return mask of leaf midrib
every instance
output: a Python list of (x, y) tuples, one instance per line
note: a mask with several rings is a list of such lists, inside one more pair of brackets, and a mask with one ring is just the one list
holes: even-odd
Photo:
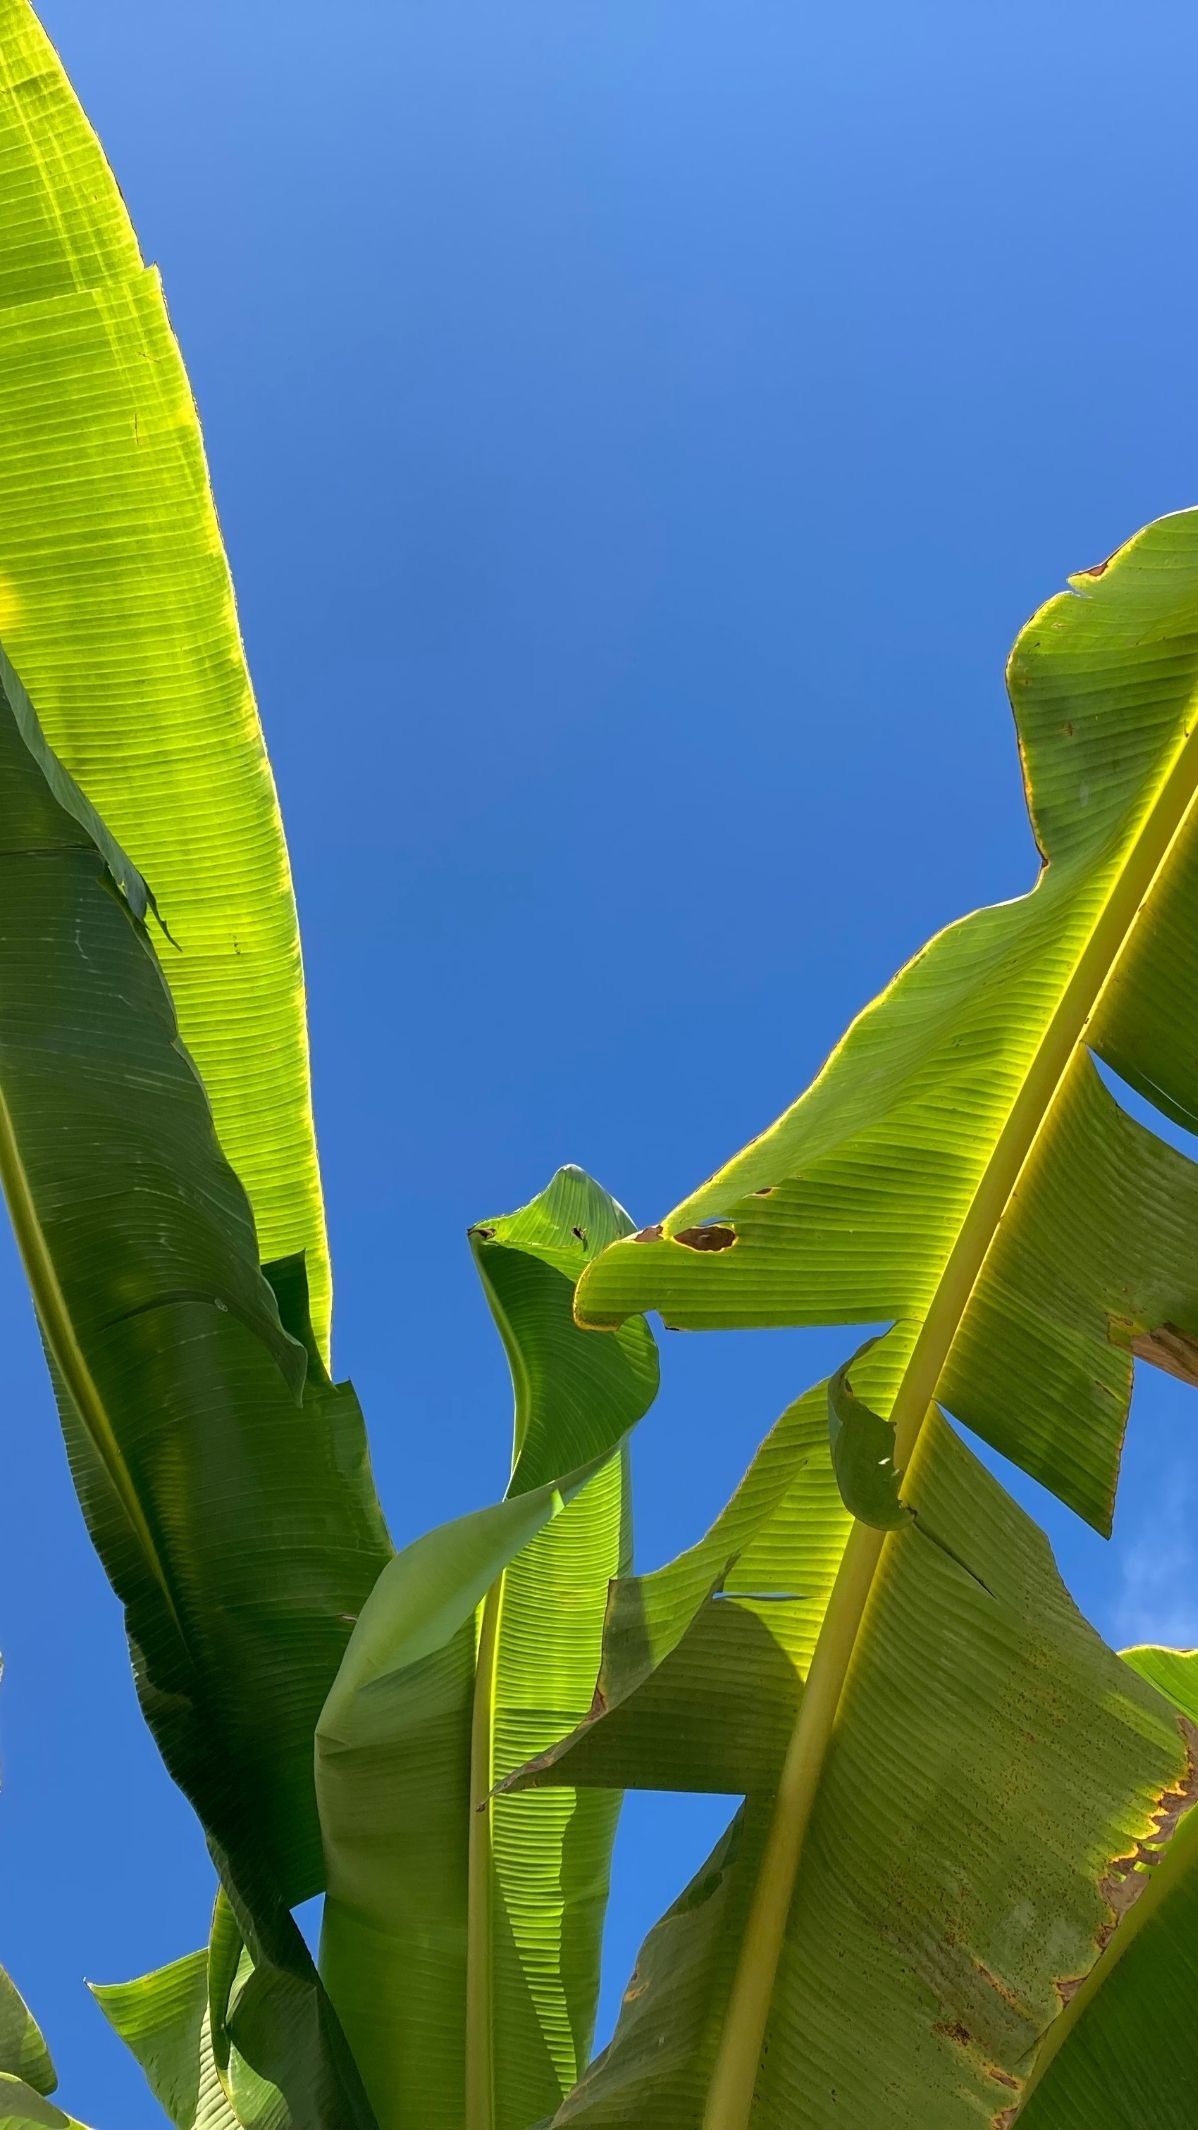
[[(966, 1210), (900, 1383), (891, 1412), (896, 1432), (895, 1461), (909, 1483), (923, 1428), (956, 1335), (1006, 1211), (1087, 1028), (1198, 800), (1198, 728), (1187, 725), (1154, 799), (1143, 813), (1058, 1001)], [(844, 1688), (887, 1539), (896, 1537), (854, 1522), (817, 1642), (783, 1770), (746, 1925), (704, 2116), (703, 2130), (749, 2130), (756, 2080), (779, 1960), (806, 1833)]]
[(505, 1580), (500, 1574), (480, 1607), (470, 1748), (467, 1912), (466, 2017), (464, 2068), (464, 2130), (493, 2130), (495, 2102), (493, 1947), (494, 1868), (491, 1795), (495, 1780), (495, 1693)]
[[(495, 1781), (495, 1706), (505, 1578), (501, 1572), (479, 1608), (471, 1723), (468, 1795), (466, 1974), (464, 2056), (464, 2130), (494, 2130), (495, 2103), (493, 1790)], [(472, 1230), (471, 1251), (509, 1363), (514, 1395), (511, 1471), (514, 1475), (527, 1430), (533, 1392), (525, 1358), (497, 1291), (487, 1273), (484, 1248)]]

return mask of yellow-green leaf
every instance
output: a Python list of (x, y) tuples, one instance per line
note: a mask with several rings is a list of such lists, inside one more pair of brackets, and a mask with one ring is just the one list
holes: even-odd
[(250, 1196), (264, 1259), (306, 1250), (315, 1323), (326, 1351), (331, 1291), (310, 1102), (304, 998), (297, 923), (278, 805), (248, 675), (193, 399), (154, 268), (144, 266), (119, 190), (58, 58), (25, 0), (0, 0), (0, 636), (33, 697), (49, 741), (149, 881), (177, 947), (163, 953), (183, 1035), (206, 1083), (223, 1148)]
[[(1135, 1355), (1198, 1382), (1198, 1168), (1125, 1113), (1097, 1072), (1093, 1052), (1179, 1121), (1198, 1122), (1198, 512), (1156, 522), (1042, 608), (1019, 637), (1008, 669), (1030, 809), (1045, 865), (1033, 893), (965, 919), (934, 939), (855, 1022), (811, 1087), (789, 1112), (656, 1226), (613, 1246), (582, 1277), (578, 1319), (598, 1327), (651, 1307), (682, 1327), (893, 1321), (904, 1364), (879, 1415), (891, 1422), (904, 1500), (921, 1515), (929, 1416), (939, 1401), (1103, 1529), (1109, 1529)], [(860, 1677), (880, 1618), (874, 1595), (899, 1555), (925, 1558), (929, 1534), (973, 1566), (934, 1511), (924, 1531), (852, 1529), (804, 1687), (760, 1868), (705, 2118), (706, 2130), (745, 2130), (795, 1893), (834, 1769), (848, 1683)]]
[(1127, 1662), (1178, 1706), (1186, 1722), (1190, 1763), (1176, 1792), (1163, 1801), (1156, 1823), (1144, 1840), (1123, 1896), (1136, 1895), (1124, 1921), (1112, 1932), (1101, 1958), (1044, 2036), (1023, 2101), (1009, 2119), (1023, 2130), (1192, 2130), (1198, 2087), (1198, 1871), (1198, 1652), (1148, 1647), (1126, 1652)]
[[(1139, 1914), (1142, 1857), (1158, 1841), (1165, 1856), (1194, 1781), (1187, 1724), (1084, 1623), (1062, 1585), (1043, 1536), (937, 1415), (921, 1442), (918, 1506), (947, 1544), (935, 1543), (913, 1518), (883, 1540), (867, 1635), (859, 1639), (785, 1914), (778, 1963), (768, 1972), (766, 2048), (752, 2067), (753, 2130), (992, 2130), (1017, 2105), (1039, 2042), (1091, 1970), (1098, 1974), (1119, 1915)], [(733, 1504), (693, 1554), (615, 1594), (604, 1640), (605, 1701), (564, 1746), (523, 1772), (520, 1782), (685, 1784), (693, 1762), (701, 1785), (749, 1791), (747, 1807), (643, 1948), (613, 2042), (552, 2118), (556, 2130), (693, 2130), (734, 2120), (713, 2094), (737, 1974), (753, 1944), (751, 1914), (770, 1851), (773, 1807), (789, 1721), (810, 1691), (811, 1655), (850, 1525), (832, 1474), (822, 1385), (779, 1421)], [(862, 1396), (884, 1403), (906, 1357), (897, 1339), (855, 1362)], [(1090, 2115), (1085, 2130), (1180, 2130), (1180, 2117)], [(702, 1584), (732, 1537), (743, 1546), (719, 1598)], [(779, 1498), (769, 1499), (765, 1478), (803, 1441), (802, 1463)], [(733, 1664), (758, 1704), (743, 1736), (735, 1726)], [(1174, 1992), (1175, 2060), (1189, 2051)], [(1137, 2061), (1128, 2071), (1155, 2093), (1150, 2071)], [(1070, 2116), (1045, 2130), (1083, 2130)]]
[(609, 1579), (628, 1564), (628, 1497), (622, 1438), (650, 1404), (658, 1383), (655, 1345), (643, 1322), (602, 1341), (579, 1334), (571, 1316), (575, 1280), (588, 1255), (632, 1225), (614, 1201), (578, 1169), (563, 1169), (530, 1205), (472, 1230), (475, 1259), (510, 1360), (516, 1399), (511, 1480), (504, 1500), (423, 1536), (387, 1566), (363, 1611), (317, 1729), (317, 1785), (328, 1879), (320, 1966), (363, 2073), (382, 2130), (525, 2130), (567, 2091), (586, 2059), (594, 2020), (602, 1923), (618, 1798), (591, 1788), (491, 1799), (493, 1785), (580, 1720), (592, 1699)]

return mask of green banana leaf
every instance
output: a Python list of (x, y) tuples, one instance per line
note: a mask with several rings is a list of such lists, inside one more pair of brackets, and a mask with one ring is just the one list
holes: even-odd
[(46, 2042), (21, 1994), (5, 1970), (0, 1967), (0, 2072), (19, 2079), (43, 2096), (52, 2094), (59, 2082)]
[[(1190, 1809), (1175, 1832), (1176, 1805), (1168, 1808), (1157, 1833), (1146, 1840), (1141, 1870), (1150, 1882), (1044, 2040), (1024, 2100), (1009, 2119), (1023, 2130), (1193, 2130), (1198, 2077), (1198, 1813)], [(1198, 1652), (1143, 1648), (1126, 1652), (1127, 1661), (1181, 1709), (1192, 1758), (1186, 1800), (1198, 1796)]]
[(220, 2078), (213, 2051), (209, 2010), (208, 1953), (204, 1949), (128, 1983), (90, 1986), (107, 2019), (137, 2059), (154, 2094), (176, 2130), (241, 2130)]
[(310, 2123), (325, 2120), (315, 2099), (325, 2081), (325, 2041), (318, 2016), (321, 2000), (317, 1991), (297, 1989), (286, 1976), (255, 1966), (228, 1898), (222, 1890), (216, 1899), (209, 1947), (132, 1981), (91, 1987), (107, 2018), (137, 2059), (154, 2094), (178, 2130), (307, 2130)]
[(63, 2112), (48, 2098), (57, 2087), (57, 2075), (43, 2036), (19, 1991), (5, 1970), (0, 1967), (0, 2130), (87, 2130), (85, 2126)]
[[(580, 1323), (604, 1327), (651, 1307), (679, 1326), (897, 1321), (906, 1364), (876, 1415), (893, 1423), (893, 1458), (904, 1502), (919, 1509), (929, 1420), (937, 1400), (1104, 1531), (1110, 1522), (1135, 1356), (1198, 1380), (1198, 1169), (1122, 1111), (1095, 1068), (1092, 1051), (1176, 1120), (1198, 1121), (1198, 513), (1158, 521), (1040, 610), (1017, 640), (1008, 671), (1030, 808), (1045, 866), (1032, 894), (962, 920), (928, 945), (856, 1021), (809, 1090), (787, 1114), (658, 1225), (611, 1247), (582, 1277), (576, 1303)], [(713, 2092), (710, 2130), (745, 2130), (796, 1880), (839, 1732), (844, 1688), (865, 1662), (877, 1614), (875, 1587), (909, 1534), (854, 1525), (802, 1696), (752, 1908)], [(929, 1510), (927, 1528), (956, 1546)]]
[(1088, 1063), (1087, 1045), (1178, 1120), (1198, 1123), (1198, 1043), (1192, 1030), (1198, 968), (1198, 739), (1191, 713), (1198, 686), (1198, 512), (1160, 520), (1046, 606), (1020, 635), (1008, 668), (1032, 817), (1046, 863), (1032, 894), (965, 919), (935, 938), (856, 1021), (805, 1097), (659, 1225), (609, 1251), (581, 1282), (579, 1320), (597, 1325), (652, 1306), (680, 1325), (926, 1321), (916, 1381), (923, 1412), (932, 1395), (1101, 1527), (1108, 1528), (1134, 1352), (1192, 1377), (1198, 1312), (1190, 1243), (1198, 1200), (1193, 1168), (1121, 1112)]
[(568, 1780), (576, 1785), (738, 1794), (774, 1785), (849, 1525), (827, 1453), (827, 1400), (822, 1384), (791, 1406), (770, 1432), (731, 1501), (702, 1540), (662, 1570), (616, 1580), (609, 1596), (597, 1687), (583, 1720), (572, 1733), (514, 1771), (501, 1787), (523, 1792)]
[(33, 695), (50, 742), (151, 881), (177, 949), (165, 958), (183, 1036), (205, 1080), (224, 1150), (249, 1194), (266, 1258), (306, 1252), (318, 1342), (328, 1350), (329, 1274), (310, 1102), (304, 999), (296, 916), (277, 802), (254, 704), (193, 401), (155, 269), (144, 267), (117, 184), (52, 47), (25, 0), (0, 0), (0, 633)]
[[(1045, 2033), (1108, 1943), (1117, 1916), (1135, 1917), (1149, 1848), (1165, 1845), (1195, 1787), (1189, 1728), (1162, 1696), (1105, 1648), (1068, 1599), (1044, 1537), (938, 1416), (929, 1423), (919, 1469), (919, 1507), (953, 1554), (910, 1521), (888, 1540), (873, 1592), (870, 1633), (859, 1642), (803, 1853), (771, 1995), (767, 2042), (755, 2075), (751, 2123), (824, 2130), (970, 2130), (1008, 2120)], [(822, 1607), (851, 1523), (836, 1492), (822, 1385), (779, 1422), (733, 1505), (694, 1556), (618, 1590), (609, 1615), (602, 1674), (613, 1697), (555, 1756), (525, 1769), (516, 1782), (677, 1782), (684, 1766), (671, 1732), (690, 1742), (722, 1724), (730, 1650), (710, 1637), (712, 1617), (742, 1616), (738, 1662), (751, 1671), (753, 1694), (776, 1702), (782, 1722), (711, 1742), (711, 1786), (749, 1793), (723, 1841), (644, 1946), (613, 2041), (551, 2120), (565, 2130), (689, 2130), (730, 2120), (712, 2100), (725, 2022), (763, 1863), (791, 1712), (802, 1699)], [(905, 1365), (904, 1342), (889, 1339), (853, 1366), (859, 1394), (883, 1402)], [(745, 1513), (767, 1465), (795, 1452), (804, 1446), (790, 1485), (772, 1505), (757, 1491), (758, 1517)], [(733, 1534), (742, 1548), (723, 1588), (756, 1595), (715, 1597), (702, 1585)], [(646, 1621), (653, 1658), (628, 1662), (633, 1616)], [(1156, 2130), (1151, 2114), (1126, 2119), (1138, 2130)]]
[(168, 1766), (200, 1814), (264, 1990), (273, 1990), (279, 2047), (318, 2027), (325, 2071), (312, 2120), (340, 2130), (371, 2119), (289, 1907), (321, 1886), (322, 1867), (311, 1763), (312, 1730), (357, 1614), (390, 1551), (372, 1487), (361, 1419), (351, 1390), (330, 1385), (303, 1310), (303, 1279), (293, 1262), (277, 1270), (278, 1296), (260, 1270), (251, 1210), (221, 1151), (195, 1066), (179, 1042), (172, 1004), (140, 916), (141, 884), (40, 736), (30, 701), (0, 653), (0, 989), (0, 1173), (54, 1377), (74, 1478), (95, 1545), (125, 1607), (140, 1700)]
[(86, 2126), (64, 2112), (52, 2101), (20, 2078), (6, 2072), (0, 2072), (0, 2130), (86, 2130)]
[(572, 2085), (589, 2052), (598, 1983), (599, 1946), (618, 1798), (594, 1790), (488, 1802), (494, 1783), (577, 1721), (592, 1698), (609, 1579), (628, 1564), (628, 1489), (622, 1439), (651, 1403), (657, 1384), (656, 1350), (646, 1326), (634, 1321), (610, 1341), (585, 1338), (572, 1323), (576, 1275), (592, 1253), (632, 1227), (620, 1208), (579, 1170), (565, 1168), (527, 1208), (472, 1230), (474, 1256), (509, 1356), (516, 1398), (512, 1475), (506, 1499), (425, 1536), (390, 1562), (362, 1614), (317, 1729), (317, 1783), (328, 1873), (320, 1966), (385, 2130), (525, 2130)]

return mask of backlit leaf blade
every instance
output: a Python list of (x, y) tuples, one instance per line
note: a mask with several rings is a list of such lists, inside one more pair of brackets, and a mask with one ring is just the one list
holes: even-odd
[(208, 1957), (203, 1949), (154, 1972), (124, 1983), (91, 1986), (104, 2014), (141, 2065), (151, 2089), (176, 2130), (242, 2130), (224, 2092), (213, 2057), (208, 2008)]
[(0, 2072), (0, 2130), (87, 2130), (85, 2126), (23, 2080), (9, 2073)]
[[(1017, 2101), (1040, 2038), (1110, 1936), (1141, 1847), (1192, 1779), (1186, 1733), (1167, 1703), (1108, 1652), (1068, 1599), (1042, 1535), (937, 1416), (921, 1443), (917, 1506), (973, 1568), (969, 1573), (910, 1521), (884, 1541), (869, 1637), (859, 1645), (801, 1861), (776, 1976), (751, 2117), (756, 2130), (795, 2122), (816, 2130), (970, 2130), (999, 2121)], [(749, 1760), (729, 1773), (757, 1782), (747, 1811), (646, 1945), (613, 2042), (553, 2119), (564, 2130), (690, 2130), (704, 2122), (747, 1917), (766, 1851), (777, 1771)], [(601, 1714), (561, 1757), (559, 1773), (577, 1783), (608, 1772), (599, 1756), (604, 1726), (624, 1724), (620, 1775), (633, 1781), (638, 1750), (653, 1783), (662, 1742), (651, 1674), (612, 1715)], [(784, 1533), (800, 1500), (810, 1549), (843, 1544), (848, 1521), (838, 1499), (827, 1446), (813, 1425), (808, 1463), (760, 1531), (777, 1518)], [(881, 1403), (903, 1365), (902, 1343), (858, 1361), (862, 1393)], [(718, 1679), (719, 1659), (691, 1673), (695, 1723)], [(787, 1657), (787, 1615), (761, 1605), (759, 1619)], [(792, 1704), (810, 1661), (796, 1651)], [(811, 1466), (823, 1459), (824, 1488), (810, 1487)], [(809, 1393), (814, 1422), (827, 1392)], [(686, 1721), (676, 1688), (674, 1718)]]
[(329, 2119), (320, 2112), (327, 2042), (320, 2032), (320, 1994), (276, 1970), (256, 1970), (226, 1896), (217, 1897), (208, 1948), (126, 1983), (91, 1986), (102, 2010), (138, 2061), (156, 2098), (177, 2130), (308, 2130), (308, 2124)]
[(57, 2086), (57, 2075), (45, 2040), (25, 2001), (6, 1971), (0, 1967), (0, 2071), (20, 2079), (43, 2095), (50, 2095)]
[(277, 801), (255, 709), (194, 405), (155, 269), (144, 267), (118, 188), (56, 55), (25, 0), (0, 0), (0, 635), (30, 688), (49, 740), (152, 884), (178, 949), (165, 958), (183, 1035), (205, 1079), (225, 1151), (249, 1193), (266, 1258), (306, 1251), (318, 1338), (328, 1346), (329, 1274), (312, 1122), (298, 930)]
[(1026, 2099), (1010, 2120), (1027, 2130), (1190, 2130), (1198, 2085), (1198, 1885), (1198, 1663), (1198, 1652), (1143, 1648), (1127, 1652), (1127, 1661), (1172, 1700), (1188, 1721), (1191, 1762), (1188, 1781), (1161, 1817), (1159, 1837), (1146, 1839), (1139, 1873), (1146, 1883), (1126, 1921), (1115, 1931), (1099, 1963), (1044, 2038)]
[(49, 2096), (57, 2089), (57, 2076), (45, 2041), (27, 2005), (5, 1970), (0, 1967), (0, 2130), (86, 2130), (86, 2126), (64, 2112)]
[(840, 1560), (849, 1523), (828, 1460), (826, 1386), (820, 1385), (790, 1407), (770, 1432), (729, 1504), (698, 1543), (666, 1566), (648, 1574), (621, 1577), (611, 1585), (596, 1694), (581, 1726), (506, 1778), (513, 1791), (568, 1781), (583, 1786), (739, 1793), (772, 1787), (790, 1731), (806, 1667)]
[[(1033, 894), (967, 918), (934, 939), (856, 1021), (806, 1096), (642, 1240), (619, 1243), (588, 1271), (578, 1295), (581, 1321), (612, 1322), (630, 1308), (658, 1307), (678, 1325), (934, 1320), (919, 1366), (948, 1407), (1103, 1528), (1108, 1528), (1134, 1351), (1192, 1375), (1198, 1311), (1193, 1272), (1198, 1190), (1191, 1166), (1122, 1113), (1087, 1062), (1087, 1043), (1180, 1115), (1198, 1112), (1198, 1043), (1184, 1034), (1196, 992), (1185, 974), (1198, 962), (1198, 904), (1186, 885), (1198, 869), (1194, 796), (1198, 781), (1198, 513), (1181, 513), (1141, 532), (1096, 577), (1080, 578), (1027, 624), (1009, 669), (1032, 814), (1047, 863)], [(1154, 1060), (1145, 1049), (1163, 1016), (1176, 1031)], [(725, 1247), (696, 1247), (714, 1221)], [(1001, 1338), (1005, 1369), (988, 1365)]]
[(609, 1578), (627, 1563), (627, 1493), (621, 1439), (649, 1405), (657, 1385), (656, 1349), (644, 1324), (628, 1324), (615, 1341), (587, 1339), (572, 1323), (573, 1284), (589, 1252), (632, 1223), (580, 1170), (564, 1169), (528, 1207), (471, 1231), (475, 1258), (510, 1358), (516, 1397), (511, 1483), (504, 1501), (419, 1540), (387, 1570), (363, 1615), (318, 1729), (317, 1774), (329, 1878), (321, 1966), (352, 2039), (384, 2130), (460, 2130), (464, 2120), (523, 2130), (558, 2101), (584, 2063), (592, 2029), (615, 1800), (597, 1793), (488, 1801), (493, 1781), (576, 1723), (592, 1697)]
[[(1094, 1050), (1181, 1114), (1193, 1114), (1198, 1036), (1190, 975), (1198, 954), (1198, 512), (1157, 522), (1036, 614), (1018, 640), (1008, 669), (1032, 816), (1046, 864), (1032, 894), (961, 921), (933, 941), (854, 1024), (808, 1092), (782, 1119), (660, 1224), (610, 1248), (579, 1282), (578, 1320), (599, 1327), (651, 1306), (679, 1326), (896, 1320), (909, 1356), (890, 1401), (875, 1408), (895, 1429), (893, 1462), (918, 1516), (920, 1442), (938, 1400), (1099, 1526), (1109, 1529), (1135, 1354), (1198, 1380), (1198, 1168), (1124, 1113), (1097, 1074)], [(910, 1532), (883, 1535), (858, 1522), (851, 1533), (795, 1719), (707, 2105), (704, 2130), (746, 2130), (804, 1844), (818, 1816), (845, 1688), (869, 1645), (875, 1583)], [(967, 1561), (933, 1516), (922, 1533)]]
[[(250, 1208), (219, 1147), (203, 1088), (178, 1038), (170, 997), (144, 927), (116, 883), (111, 848), (55, 772), (14, 673), (0, 664), (0, 991), (0, 1172), (56, 1385), (72, 1469), (91, 1534), (125, 1608), (140, 1700), (170, 1770), (199, 1811), (259, 1971), (328, 2020), (330, 2016), (289, 1907), (322, 1883), (310, 1750), (313, 1726), (359, 1607), (389, 1554), (354, 1396), (310, 1363), (293, 1267), (279, 1285), (298, 1337), (284, 1329), (274, 1291), (260, 1269)], [(342, 2041), (329, 2026), (324, 2092), (314, 2088), (313, 2123), (337, 2130), (371, 2121)]]

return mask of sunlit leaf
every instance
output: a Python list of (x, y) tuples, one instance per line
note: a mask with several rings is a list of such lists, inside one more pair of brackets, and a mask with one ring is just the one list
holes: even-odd
[(617, 1799), (594, 1791), (489, 1800), (493, 1784), (576, 1722), (592, 1699), (609, 1578), (627, 1564), (627, 1486), (621, 1440), (651, 1402), (658, 1381), (655, 1348), (645, 1325), (632, 1322), (615, 1339), (589, 1339), (572, 1322), (573, 1285), (589, 1254), (632, 1225), (613, 1201), (577, 1169), (563, 1169), (528, 1207), (472, 1230), (475, 1259), (510, 1358), (516, 1397), (511, 1481), (504, 1500), (419, 1539), (385, 1570), (364, 1611), (317, 1729), (317, 1775), (328, 1875), (321, 1967), (352, 2042), (383, 2130), (462, 2130), (462, 2123), (525, 2130), (570, 2086), (587, 2058), (597, 1998), (599, 1947)]
[[(803, 2124), (803, 2130), (964, 2130), (1003, 2121), (1017, 2101), (1041, 2038), (1096, 1961), (1137, 1891), (1141, 1844), (1171, 1831), (1194, 1780), (1185, 1723), (1086, 1626), (1061, 1584), (1044, 1537), (938, 1417), (921, 1446), (920, 1506), (972, 1568), (964, 1568), (910, 1518), (887, 1542), (821, 1781), (771, 1984), (766, 2047), (754, 2071), (753, 2125)], [(691, 1583), (687, 1625), (678, 1564), (640, 1580), (638, 1615), (671, 1623), (654, 1637), (655, 1661), (634, 1677), (622, 1647), (625, 1606), (613, 1603), (602, 1677), (616, 1688), (611, 1702), (521, 1781), (681, 1783), (693, 1757), (701, 1785), (750, 1792), (727, 1835), (644, 1945), (613, 2042), (551, 2120), (563, 2130), (686, 2130), (717, 2120), (710, 2101), (730, 2001), (771, 1836), (773, 1801), (796, 1705), (801, 1705), (829, 1582), (848, 1529), (821, 1426), (827, 1388), (822, 1385), (781, 1421), (761, 1458), (806, 1414), (806, 1457), (788, 1489), (751, 1532), (736, 1569), (760, 1594), (729, 1607)], [(801, 1622), (764, 1594), (783, 1563), (805, 1562), (814, 1591)], [(882, 1346), (853, 1365), (863, 1394), (882, 1402), (901, 1369), (903, 1352)], [(760, 1708), (744, 1739), (727, 1724), (730, 1667), (738, 1662)], [(710, 1631), (733, 1610), (742, 1616), (736, 1645)], [(1123, 2130), (1122, 2118), (1091, 2116), (1088, 2130)], [(1148, 2130), (1155, 2115), (1127, 2119)]]
[[(294, 1337), (260, 1268), (250, 1208), (218, 1145), (204, 1091), (177, 1037), (171, 1000), (144, 926), (124, 891), (130, 872), (41, 743), (32, 709), (8, 663), (0, 658), (0, 991), (0, 1174), (54, 1377), (75, 1480), (93, 1539), (125, 1607), (140, 1698), (168, 1766), (199, 1811), (259, 1971), (320, 2005), (320, 1985), (288, 1910), (322, 1883), (310, 1749), (313, 1726), (357, 1613), (389, 1550), (370, 1479), (361, 1420), (351, 1390), (334, 1388), (313, 1356), (294, 1266), (277, 1275)], [(367, 2120), (343, 2046), (334, 2033), (313, 2120), (336, 2130)]]
[[(826, 2057), (812, 2035), (791, 2091), (785, 2043), (810, 1978), (792, 1966), (793, 1932), (836, 1908), (817, 1876), (839, 1770), (854, 1750), (873, 1751), (851, 1722), (885, 1624), (883, 1594), (900, 1570), (959, 1574), (978, 1615), (936, 1681), (987, 1677), (987, 1628), (1001, 1594), (980, 1528), (939, 1497), (943, 1405), (1105, 1531), (1110, 1524), (1135, 1355), (1198, 1381), (1198, 1167), (1124, 1112), (1096, 1068), (1095, 1055), (1180, 1122), (1198, 1123), (1198, 512), (1159, 521), (1041, 610), (1018, 638), (1008, 672), (1030, 805), (1045, 866), (1032, 894), (971, 916), (935, 938), (857, 1020), (794, 1108), (659, 1223), (612, 1247), (582, 1276), (578, 1320), (603, 1327), (649, 1307), (677, 1326), (893, 1322), (894, 1379), (869, 1408), (894, 1434), (875, 1437), (913, 1514), (889, 1533), (854, 1524), (800, 1697), (702, 2113), (704, 2130), (741, 2130), (792, 2106), (816, 2130), (824, 2087), (836, 2088), (840, 2130), (906, 2119), (868, 2086), (872, 2063), (899, 2056), (888, 2093), (920, 2058), (913, 2003), (889, 2050)], [(935, 1763), (935, 1703), (912, 1691), (889, 1723), (885, 1747), (898, 1768)], [(989, 1850), (982, 1837), (940, 1870), (976, 1890)], [(909, 2107), (923, 2128), (956, 2119), (917, 2078)], [(1034, 1857), (1009, 1856), (1009, 1900), (1036, 1899)], [(1092, 1776), (1119, 1734), (1114, 1722), (1076, 1742)], [(851, 1880), (868, 1823), (840, 1826), (842, 1877)], [(927, 1869), (952, 1828), (929, 1797)], [(1062, 1796), (1061, 1840), (1081, 1840), (1080, 1799)], [(1018, 2000), (1048, 2027), (1054, 2006), (1039, 1983)], [(987, 2060), (1019, 2079), (997, 2023)], [(1164, 1771), (1157, 1804), (1185, 1779), (1185, 1764)], [(902, 1936), (902, 1888), (893, 1887), (892, 1938)], [(1009, 1781), (1020, 1764), (1015, 1731), (1008, 1740)], [(877, 1521), (859, 1490), (860, 1460), (848, 1492)], [(1021, 2021), (1025, 2053), (1039, 2037)], [(887, 2001), (880, 1970), (871, 2003)], [(981, 2030), (962, 2012), (971, 2047)]]
[(163, 955), (184, 1038), (205, 1079), (224, 1150), (248, 1191), (266, 1258), (306, 1251), (319, 1341), (328, 1343), (329, 1277), (310, 1105), (303, 987), (295, 911), (276, 797), (252, 696), (195, 407), (155, 268), (144, 266), (117, 184), (50, 43), (24, 0), (0, 1), (0, 637), (29, 687), (50, 742), (153, 887), (177, 948)]

